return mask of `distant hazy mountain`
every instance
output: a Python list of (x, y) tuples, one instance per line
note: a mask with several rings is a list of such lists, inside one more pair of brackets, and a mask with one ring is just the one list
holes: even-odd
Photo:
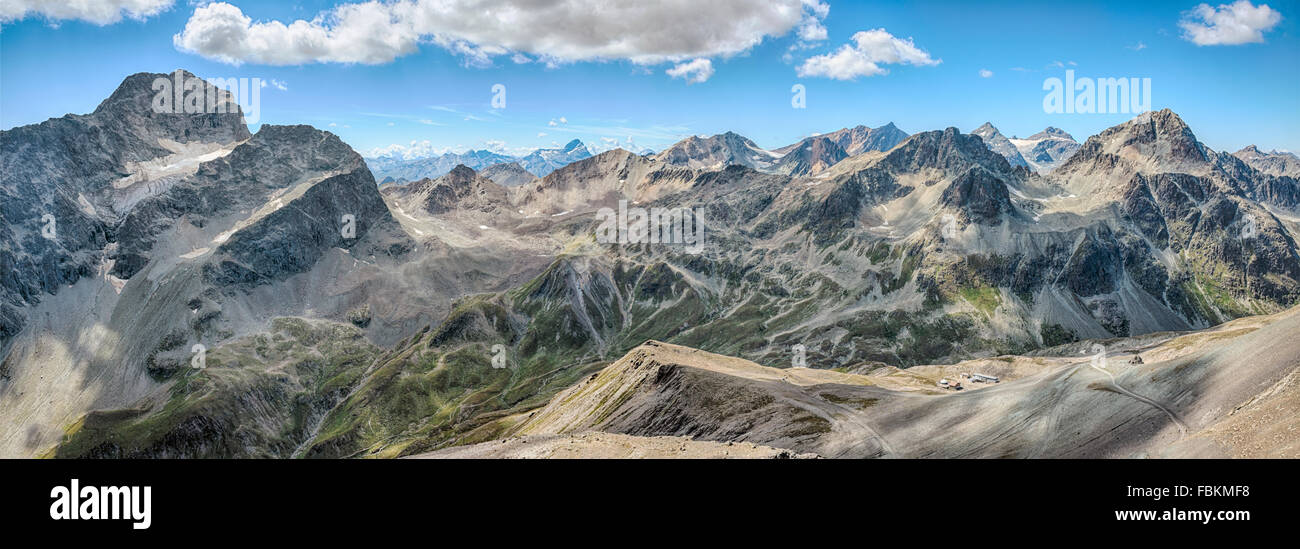
[(526, 171), (538, 177), (542, 177), (558, 168), (578, 160), (589, 158), (592, 154), (580, 140), (574, 139), (561, 148), (540, 148), (521, 158), (486, 150), (472, 150), (462, 153), (449, 153), (422, 158), (406, 158), (396, 155), (390, 155), (365, 159), (376, 179), (383, 180), (390, 178), (403, 182), (440, 177), (456, 166), (463, 165), (475, 170), (480, 170), (499, 164), (517, 163)]
[(592, 157), (587, 147), (579, 139), (574, 139), (561, 148), (544, 148), (538, 149), (529, 154), (518, 159), (518, 163), (527, 171), (539, 177), (544, 177), (555, 170), (576, 161)]
[(495, 164), (479, 170), (479, 174), (501, 185), (509, 187), (527, 184), (539, 178), (536, 175), (526, 170), (517, 162), (509, 162), (507, 163)]
[(1300, 157), (1293, 153), (1287, 152), (1262, 152), (1254, 145), (1250, 145), (1232, 154), (1261, 172), (1273, 175), (1300, 178)]
[(1053, 127), (1049, 127), (1044, 130), (1025, 139), (1011, 138), (1010, 141), (1016, 148), (1032, 170), (1041, 173), (1050, 172), (1070, 158), (1078, 149), (1080, 145), (1071, 135), (1064, 131)]
[(1017, 147), (1008, 139), (999, 132), (997, 128), (990, 123), (986, 123), (972, 131), (971, 133), (981, 138), (990, 149), (1006, 158), (1009, 163), (1013, 166), (1028, 166), (1028, 164)]
[(513, 162), (514, 157), (485, 150), (471, 150), (463, 153), (450, 153), (423, 158), (405, 159), (394, 156), (367, 158), (366, 162), (375, 178), (382, 181), (390, 178), (400, 182), (409, 182), (427, 178), (436, 178), (449, 172), (459, 164), (478, 170), (495, 164)]

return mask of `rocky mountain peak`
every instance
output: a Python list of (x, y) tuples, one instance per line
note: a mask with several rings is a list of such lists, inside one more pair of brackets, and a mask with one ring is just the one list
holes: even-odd
[(1150, 172), (1181, 171), (1192, 169), (1187, 163), (1202, 165), (1208, 162), (1209, 155), (1206, 149), (1198, 142), (1188, 126), (1170, 109), (1143, 113), (1125, 122), (1107, 129), (1089, 138), (1069, 160), (1062, 166), (1062, 170), (1072, 173), (1079, 172), (1113, 171), (1122, 159), (1141, 160), (1142, 170)]
[(775, 167), (776, 172), (795, 176), (817, 174), (849, 156), (834, 140), (822, 136), (818, 136), (803, 140), (794, 150), (788, 152), (777, 161)]
[[(229, 91), (217, 87), (188, 71), (179, 69), (170, 74), (154, 73), (137, 73), (127, 77), (89, 116), (109, 127), (114, 127), (119, 131), (129, 131), (137, 135), (142, 133), (183, 143), (196, 142), (228, 143), (247, 139), (250, 135), (244, 122), (242, 109)], [(186, 112), (186, 98), (193, 95), (202, 95), (201, 112), (194, 113)], [(197, 90), (187, 90), (186, 86), (193, 82), (199, 82)], [(216, 99), (217, 105), (208, 104), (209, 99)], [(155, 83), (163, 84), (155, 90)], [(167, 107), (172, 110), (159, 112)]]
[(1072, 141), (1075, 141), (1073, 137), (1067, 132), (1058, 128), (1049, 126), (1040, 132), (1030, 136), (1028, 139), (1033, 140), (1039, 140), (1052, 138), (1065, 139)]
[(1255, 169), (1266, 174), (1276, 176), (1287, 176), (1300, 179), (1300, 158), (1293, 153), (1276, 151), (1268, 152), (1260, 150), (1257, 146), (1252, 144), (1232, 154), (1235, 157)]
[(478, 176), (476, 171), (463, 164), (458, 164), (442, 178), (447, 182), (454, 185), (461, 185), (466, 184)]
[(1029, 166), (1017, 147), (994, 126), (989, 121), (971, 132), (971, 135), (978, 136), (987, 146), (991, 150), (1004, 157), (1011, 166)]

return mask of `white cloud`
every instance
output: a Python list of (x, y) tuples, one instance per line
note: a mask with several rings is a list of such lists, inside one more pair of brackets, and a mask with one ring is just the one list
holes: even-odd
[(539, 132), (537, 135), (538, 138), (545, 137), (548, 135), (546, 132)]
[(159, 13), (171, 7), (175, 0), (4, 0), (0, 5), (0, 22), (19, 20), (29, 16), (37, 16), (52, 20), (82, 20), (101, 25), (105, 25), (118, 22), (124, 17), (141, 20)]
[(714, 73), (714, 71), (711, 60), (704, 58), (699, 58), (688, 62), (677, 64), (664, 72), (673, 78), (684, 78), (689, 84), (706, 82)]
[(599, 137), (598, 142), (587, 143), (588, 149), (595, 154), (599, 154), (611, 150), (619, 148), (629, 151), (636, 152), (638, 149), (630, 135), (625, 141), (615, 137)]
[(437, 148), (428, 140), (419, 141), (413, 140), (408, 145), (394, 144), (383, 147), (377, 147), (361, 153), (367, 158), (392, 157), (404, 159), (426, 158), (441, 155), (451, 151), (450, 147)]
[(1231, 4), (1223, 4), (1215, 8), (1203, 3), (1197, 6), (1190, 12), (1185, 14), (1179, 25), (1183, 30), (1183, 38), (1200, 46), (1217, 45), (1235, 45), (1264, 42), (1263, 32), (1270, 30), (1279, 23), (1282, 17), (1280, 13), (1265, 4), (1256, 7), (1247, 0), (1239, 0)]
[(287, 83), (285, 82), (274, 79), (270, 80), (271, 85), (279, 90), (283, 91), (287, 91)]
[(798, 28), (797, 34), (800, 40), (811, 42), (826, 40), (828, 35), (827, 30), (819, 20), (810, 18)]
[(986, 69), (981, 69), (979, 72), (979, 76), (982, 78), (990, 78), (992, 77), (994, 73), (990, 70)]
[(179, 49), (231, 64), (249, 62), (272, 65), (287, 65), (318, 61), (373, 64), (390, 61), (397, 56), (415, 51), (417, 37), (407, 25), (394, 25), (391, 11), (393, 7), (375, 2), (342, 5), (310, 22), (298, 20), (286, 25), (277, 21), (255, 23), (236, 6), (221, 1), (196, 8), (181, 33), (173, 37), (174, 44)]
[(796, 33), (800, 41), (805, 43), (822, 41), (827, 39), (827, 31), (821, 21), (829, 14), (829, 5), (819, 0), (802, 0), (805, 10), (804, 15), (797, 29)]
[(1135, 51), (1140, 51), (1148, 47), (1144, 42), (1139, 41), (1139, 42), (1132, 46), (1128, 46), (1127, 48)]
[(557, 127), (564, 124), (567, 124), (568, 122), (566, 117), (560, 117), (557, 119), (553, 119), (548, 122), (548, 126), (553, 127)]
[(911, 38), (905, 40), (897, 38), (882, 28), (859, 32), (853, 35), (851, 44), (846, 44), (833, 53), (808, 58), (796, 71), (799, 76), (817, 76), (843, 80), (852, 80), (861, 76), (873, 76), (887, 74), (888, 70), (879, 66), (885, 64), (936, 65), (942, 61), (932, 59), (928, 53), (916, 47)]
[(463, 56), (468, 64), (490, 64), (494, 56), (507, 55), (517, 63), (532, 56), (548, 64), (597, 60), (626, 60), (640, 64), (674, 63), (693, 58), (737, 55), (768, 39), (793, 32), (815, 38), (828, 7), (821, 0), (667, 0), (652, 2), (609, 2), (605, 0), (502, 0), (487, 8), (478, 0), (402, 0), (386, 2), (373, 1), (342, 4), (309, 20), (255, 22), (234, 5), (222, 1), (198, 7), (173, 41), (178, 49), (232, 64), (248, 62), (272, 65), (290, 65), (321, 62), (379, 64), (413, 52), (420, 44), (431, 43)]

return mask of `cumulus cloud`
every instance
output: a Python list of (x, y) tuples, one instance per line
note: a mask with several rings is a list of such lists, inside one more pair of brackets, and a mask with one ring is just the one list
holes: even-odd
[(827, 39), (827, 31), (821, 21), (829, 14), (829, 5), (819, 0), (802, 0), (805, 9), (803, 18), (798, 26), (797, 33), (799, 40), (805, 43), (822, 41)]
[(1281, 14), (1264, 3), (1256, 7), (1247, 0), (1239, 0), (1231, 4), (1223, 4), (1215, 8), (1203, 3), (1197, 6), (1190, 12), (1185, 14), (1179, 25), (1183, 30), (1183, 38), (1200, 46), (1219, 45), (1235, 45), (1264, 42), (1263, 33), (1275, 27), (1281, 20)]
[(666, 73), (673, 78), (682, 78), (686, 80), (688, 84), (699, 83), (706, 81), (715, 73), (710, 59), (700, 58), (687, 62), (678, 64), (667, 70)]
[(979, 76), (982, 78), (990, 78), (992, 77), (994, 73), (990, 70), (986, 69), (981, 69), (979, 72)]
[(380, 64), (415, 51), (421, 44), (431, 43), (462, 56), (468, 64), (489, 64), (495, 56), (506, 55), (518, 63), (532, 56), (549, 64), (596, 60), (625, 60), (642, 65), (743, 53), (768, 38), (796, 32), (801, 36), (816, 37), (827, 7), (821, 0), (665, 0), (653, 2), (609, 2), (605, 0), (502, 0), (486, 10), (478, 0), (400, 0), (341, 4), (307, 21), (254, 21), (234, 5), (222, 1), (198, 7), (173, 41), (178, 49), (232, 64), (247, 62), (272, 65), (290, 65), (321, 62)]
[(898, 39), (882, 28), (859, 32), (853, 35), (852, 43), (841, 46), (838, 50), (832, 53), (808, 58), (797, 70), (799, 76), (824, 77), (841, 80), (852, 80), (862, 76), (873, 76), (887, 74), (888, 70), (880, 66), (885, 64), (936, 65), (942, 61), (932, 59), (928, 53), (915, 46), (911, 38), (905, 39)]
[(394, 144), (386, 146), (373, 148), (362, 153), (363, 157), (370, 158), (392, 157), (407, 160), (417, 158), (424, 158), (441, 155), (451, 151), (452, 149), (435, 147), (429, 140), (418, 141), (413, 139), (408, 145)]
[(118, 22), (125, 16), (134, 19), (143, 19), (157, 14), (171, 7), (175, 0), (76, 0), (72, 1), (60, 0), (6, 0), (0, 3), (0, 22), (5, 22), (24, 19), (29, 16), (45, 18), (51, 20), (82, 20), (101, 25), (105, 25)]

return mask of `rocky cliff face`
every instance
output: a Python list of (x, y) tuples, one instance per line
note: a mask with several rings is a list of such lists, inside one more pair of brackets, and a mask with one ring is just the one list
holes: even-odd
[[(238, 104), (227, 103), (229, 112), (190, 114), (154, 111), (152, 83), (157, 79), (173, 80), (176, 75), (140, 73), (130, 76), (90, 115), (72, 115), (0, 133), (0, 269), (0, 349), (5, 349), (24, 323), (22, 308), (82, 278), (96, 274), (107, 255), (104, 250), (126, 238), (125, 246), (135, 246), (130, 234), (118, 236), (124, 223), (140, 199), (165, 191), (182, 175), (184, 169), (168, 171), (160, 166), (197, 165), (195, 158), (249, 139)], [(201, 89), (205, 93), (228, 101), (230, 95), (203, 82)], [(180, 78), (195, 79), (194, 75), (180, 70)]]
[[(303, 311), (315, 299), (330, 297), (319, 286), (276, 292), (263, 289), (316, 270), (337, 270), (333, 256), (350, 253), (367, 262), (400, 260), (414, 246), (394, 219), (360, 157), (333, 134), (305, 126), (264, 126), (250, 137), (236, 105), (230, 113), (163, 114), (152, 109), (152, 80), (169, 76), (142, 74), (129, 77), (93, 114), (67, 117), (3, 133), (1, 157), (5, 167), (0, 206), (7, 235), (0, 256), (6, 273), (0, 303), (0, 350), (6, 354), (0, 384), (0, 415), (27, 424), (0, 437), (0, 447), (7, 456), (36, 449), (78, 414), (94, 407), (122, 405), (147, 395), (189, 363), (192, 344), (210, 345), (264, 326), (264, 310)], [(86, 378), (82, 387), (49, 386), (43, 379)]]

